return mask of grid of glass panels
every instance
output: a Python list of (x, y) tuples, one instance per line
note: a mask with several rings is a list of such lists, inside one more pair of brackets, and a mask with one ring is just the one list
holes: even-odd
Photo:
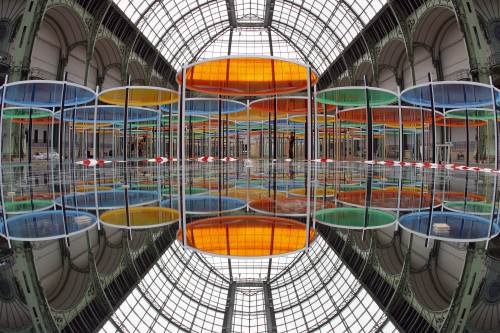
[[(273, 52), (271, 54), (271, 48), (269, 42), (269, 33), (267, 29), (263, 28), (257, 28), (250, 27), (246, 28), (237, 28), (233, 29), (232, 39), (232, 43), (230, 43), (231, 34), (229, 29), (216, 39), (203, 50), (198, 57), (199, 60), (230, 55), (250, 55), (269, 56), (271, 55), (296, 61), (304, 62), (304, 57), (300, 55), (295, 48), (278, 33), (273, 30), (270, 31), (272, 42), (272, 48)], [(228, 48), (231, 44), (231, 49)]]
[[(198, 60), (203, 52), (203, 57), (227, 55), (227, 43), (220, 40), (229, 39), (230, 17), (227, 4), (234, 3), (234, 18), (238, 29), (252, 25), (252, 27), (264, 29), (264, 20), (270, 8), (267, 8), (269, 1), (263, 0), (237, 0), (231, 1), (203, 0), (199, 1), (181, 0), (114, 0), (117, 5), (158, 49), (161, 54), (178, 70), (183, 64)], [(289, 56), (283, 51), (276, 55), (292, 58), (298, 57), (303, 62), (309, 63), (321, 74), (335, 59), (384, 5), (385, 0), (275, 0), (271, 21), (272, 39), (279, 37), (289, 45), (287, 51), (294, 50)], [(252, 41), (238, 47), (237, 54), (256, 54), (256, 45), (263, 53), (268, 48), (260, 44), (269, 42), (264, 39), (255, 38), (253, 29), (249, 29), (245, 34)], [(222, 48), (211, 47), (211, 43), (218, 43)], [(233, 38), (237, 38), (238, 34), (233, 34)]]
[(127, 298), (103, 327), (102, 332), (126, 331), (131, 332), (218, 332), (222, 331), (231, 282), (235, 284), (233, 315), (231, 328), (233, 332), (267, 332), (266, 304), (264, 296), (264, 283), (269, 283), (274, 315), (278, 332), (306, 332), (310, 331), (327, 332), (397, 332), (397, 330), (377, 304), (320, 235), (319, 235), (308, 252), (270, 259), (239, 260), (203, 255), (182, 248), (176, 240)]
[(265, 14), (266, 0), (234, 0), (236, 19), (238, 23), (264, 23)]
[(256, 332), (267, 332), (267, 324), (265, 310), (264, 290), (262, 286), (258, 287), (237, 287), (235, 295), (235, 305), (233, 315), (231, 332), (237, 333)]

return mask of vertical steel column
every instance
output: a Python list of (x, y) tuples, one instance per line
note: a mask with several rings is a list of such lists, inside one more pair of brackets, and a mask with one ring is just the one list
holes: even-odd
[(328, 131), (327, 106), (328, 105), (324, 104), (324, 144), (323, 151), (325, 160), (326, 158), (327, 160), (329, 156), (328, 147)]
[(274, 115), (273, 122), (274, 131), (273, 154), (273, 159), (276, 160), (277, 160), (277, 130), (278, 132), (277, 123), (277, 116), (278, 102), (277, 95), (274, 96), (273, 111), (273, 117)]
[(131, 81), (130, 75), (128, 79), (128, 84), (125, 89), (124, 114), (124, 174), (124, 195), (126, 219), (126, 223), (128, 228), (128, 237), (130, 241), (132, 238), (132, 232), (130, 226), (129, 206), (128, 197), (128, 166), (127, 162), (128, 158), (127, 155), (128, 147), (128, 118), (129, 96), (129, 89)]
[(490, 83), (492, 95), (493, 110), (494, 118), (493, 116), (494, 122), (493, 120), (494, 126), (494, 132), (495, 148), (494, 161), (495, 169), (498, 170), (499, 168), (498, 148), (499, 144), (498, 129), (498, 122), (496, 121), (497, 115), (497, 97), (495, 92), (495, 88), (493, 84), (492, 78), (490, 75), (489, 81), (490, 79)]
[[(429, 72), (428, 74), (430, 99), (431, 107), (432, 119), (431, 126), (432, 146), (432, 152), (431, 159), (432, 163), (436, 163), (437, 150), (436, 139), (436, 122), (435, 107), (434, 98), (433, 83), (431, 73)], [(467, 110), (466, 112), (466, 117), (467, 115)]]
[(398, 113), (400, 126), (399, 127), (399, 161), (403, 161), (403, 139), (404, 131), (402, 115), (402, 111), (400, 94), (400, 90), (399, 85), (397, 90), (398, 96)]
[[(63, 143), (64, 123), (62, 115), (65, 108), (66, 90), (66, 85), (68, 74), (69, 73), (65, 72), (64, 79), (62, 87), (61, 98), (60, 106), (61, 116), (59, 127), (59, 145), (60, 149), (59, 156), (59, 171), (61, 171), (63, 163)], [(66, 216), (65, 189), (64, 191), (64, 180), (60, 175), (61, 183), (60, 187), (63, 218), (64, 232), (67, 237), (68, 234), (68, 228)], [(66, 246), (69, 246), (69, 238), (65, 237)], [(64, 178), (64, 172), (63, 175)]]
[(222, 138), (222, 133), (223, 135), (222, 126), (222, 102), (220, 94), (218, 97), (219, 98), (218, 103), (218, 159), (220, 160), (223, 158), (222, 153), (222, 143), (223, 145)]
[[(0, 103), (0, 184), (2, 184), (3, 173), (2, 171), (3, 143), (3, 113), (5, 98), (8, 82), (8, 75), (7, 73), (1, 93), (2, 97)], [(3, 186), (0, 186), (0, 197), (2, 206), (1, 211), (2, 213), (2, 217), (4, 224), (5, 233), (9, 248), (11, 248), (11, 244), (6, 216), (4, 196), (3, 190)]]
[(314, 149), (314, 154), (313, 159), (317, 159), (319, 158), (320, 138), (318, 122), (318, 116), (316, 98), (316, 84), (313, 88), (313, 102), (314, 122), (314, 131), (315, 135), (314, 144), (315, 144)]
[[(311, 177), (310, 171), (311, 165), (311, 140), (307, 140), (306, 148), (307, 149), (306, 158), (306, 223), (306, 239), (305, 244), (308, 249), (310, 245), (310, 238), (309, 238), (311, 219)], [(307, 109), (306, 124), (307, 122), (306, 131), (311, 134), (311, 124), (312, 108), (311, 101), (312, 103), (311, 74), (311, 68), (309, 64), (307, 67)], [(307, 133), (305, 138), (307, 139)]]
[(186, 87), (186, 68), (183, 64), (182, 69), (182, 79), (179, 87), (180, 91), (178, 111), (178, 132), (177, 146), (178, 150), (177, 163), (180, 168), (178, 168), (179, 195), (178, 204), (180, 215), (180, 220), (182, 227), (182, 243), (185, 247), (187, 243), (187, 228), (186, 223), (185, 200), (185, 151), (185, 136), (184, 132), (185, 124), (185, 109)]
[[(96, 93), (95, 91), (96, 97), (94, 103), (94, 109), (93, 130), (94, 128), (93, 137), (93, 145), (94, 153), (96, 150), (96, 145), (97, 123), (98, 112), (99, 100), (99, 86), (96, 87)], [(97, 192), (97, 168), (94, 168), (94, 201), (96, 210), (97, 226), (97, 227), (99, 231), (101, 227), (100, 222), (99, 204), (97, 203), (99, 202)], [(114, 130), (112, 135), (114, 136)], [(114, 156), (114, 150), (113, 152), (113, 158)]]
[(371, 161), (372, 159), (373, 161), (373, 126), (372, 111), (370, 107), (370, 99), (369, 88), (367, 84), (367, 79), (365, 74), (364, 78), (365, 92), (366, 103), (367, 125), (367, 160)]
[(250, 159), (250, 150), (251, 140), (250, 121), (250, 112), (249, 101), (248, 99), (246, 104), (247, 110), (247, 159)]

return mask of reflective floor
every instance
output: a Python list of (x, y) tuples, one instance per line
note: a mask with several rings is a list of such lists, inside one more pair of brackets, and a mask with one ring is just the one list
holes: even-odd
[(188, 160), (182, 168), (175, 161), (161, 164), (144, 162), (112, 163), (93, 167), (45, 162), (35, 162), (31, 165), (3, 165), (1, 175), (2, 213), (7, 218), (0, 220), (0, 230), (3, 237), (9, 240), (44, 240), (68, 237), (92, 228), (116, 228), (129, 229), (131, 238), (135, 229), (156, 228), (173, 224), (179, 224), (177, 238), (178, 244), (209, 254), (234, 257), (261, 257), (282, 255), (299, 251), (309, 247), (315, 240), (315, 230), (318, 223), (330, 227), (361, 230), (384, 228), (403, 228), (420, 237), (457, 242), (471, 242), (491, 239), (499, 233), (495, 214), (498, 208), (498, 174), (456, 170), (376, 165), (354, 162), (316, 163), (253, 160), (250, 164), (242, 161), (203, 163)]

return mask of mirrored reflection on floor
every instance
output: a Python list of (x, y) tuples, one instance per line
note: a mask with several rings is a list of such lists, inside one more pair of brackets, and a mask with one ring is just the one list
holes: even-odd
[(40, 241), (67, 237), (94, 228), (117, 228), (130, 230), (129, 236), (133, 238), (136, 230), (178, 225), (177, 241), (188, 248), (219, 256), (240, 257), (255, 257), (278, 256), (306, 249), (315, 241), (318, 225), (364, 232), (371, 229), (391, 229), (402, 228), (419, 237), (455, 242), (472, 242), (488, 240), (499, 234), (496, 215), (499, 200), (498, 189), (498, 174), (468, 171), (366, 164), (357, 162), (314, 163), (296, 162), (271, 162), (267, 160), (253, 160), (251, 164), (242, 161), (203, 163), (188, 161), (182, 174), (176, 161), (160, 164), (143, 162), (113, 163), (90, 167), (80, 165), (37, 162), (31, 164), (3, 165), (1, 172), (1, 198), (3, 217), (0, 222), (0, 235), (10, 241)]

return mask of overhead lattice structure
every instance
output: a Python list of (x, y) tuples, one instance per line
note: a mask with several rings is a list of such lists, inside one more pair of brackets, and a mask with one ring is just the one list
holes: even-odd
[(385, 0), (346, 0), (342, 1), (328, 0), (310, 0), (306, 1), (296, 0), (232, 0), (220, 1), (206, 0), (202, 1), (176, 0), (114, 0), (119, 7), (169, 62), (177, 69), (196, 60), (229, 55), (271, 55), (298, 60), (309, 64), (321, 75), (362, 30), (365, 26), (384, 6)]
[(396, 328), (383, 311), (322, 237), (318, 236), (310, 250), (298, 254), (270, 259), (243, 260), (239, 259), (228, 259), (205, 255), (184, 249), (177, 241), (173, 243), (102, 328), (101, 332), (116, 332), (117, 328), (129, 332), (163, 331), (200, 332), (302, 332), (307, 331), (330, 332), (336, 331), (367, 332), (377, 331), (396, 332)]

